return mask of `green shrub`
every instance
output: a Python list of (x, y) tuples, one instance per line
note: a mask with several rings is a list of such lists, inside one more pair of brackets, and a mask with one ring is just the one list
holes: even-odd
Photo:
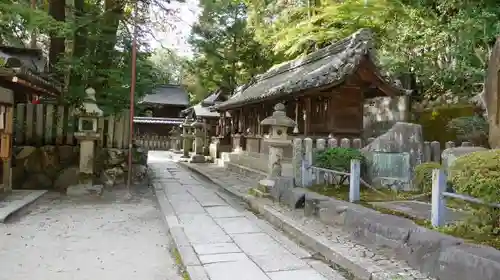
[(488, 146), (488, 140), (489, 126), (488, 122), (483, 116), (475, 116), (463, 117), (455, 118), (450, 121), (447, 126), (450, 130), (454, 131), (459, 141), (468, 141), (472, 142), (476, 146)]
[(316, 153), (315, 158), (315, 166), (328, 169), (339, 171), (350, 172), (350, 163), (352, 159), (356, 159), (360, 160), (361, 164), (361, 170), (364, 170), (365, 162), (366, 161), (363, 155), (360, 150), (349, 148), (330, 148), (326, 150), (322, 151)]
[[(481, 199), (488, 202), (496, 203), (500, 203), (500, 149), (495, 150), (479, 151), (457, 158), (450, 168), (450, 175), (449, 179), (457, 192)], [(500, 210), (484, 206), (477, 206), (472, 209), (477, 222), (483, 227), (498, 231)]]
[(456, 133), (453, 129), (448, 129), (447, 125), (452, 119), (462, 117), (473, 116), (474, 114), (475, 106), (467, 104), (468, 105), (449, 105), (436, 107), (419, 112), (415, 112), (415, 123), (422, 125), (423, 135), (425, 141), (439, 141), (444, 148), (446, 141), (456, 141)]
[(434, 162), (426, 162), (428, 163), (423, 163), (415, 167), (414, 174), (414, 183), (413, 181), (414, 186), (418, 188), (422, 193), (426, 193), (431, 192), (432, 188), (432, 170), (441, 168), (441, 164)]

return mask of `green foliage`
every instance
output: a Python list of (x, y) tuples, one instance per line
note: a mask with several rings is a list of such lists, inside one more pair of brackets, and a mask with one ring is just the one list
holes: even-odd
[(414, 176), (413, 183), (415, 187), (423, 193), (426, 193), (431, 192), (432, 188), (432, 173), (434, 169), (438, 169), (441, 168), (441, 164), (434, 162), (426, 162), (428, 163), (423, 163), (416, 166), (414, 172)]
[(135, 18), (132, 14), (132, 7), (126, 1), (118, 0), (74, 0), (69, 7), (62, 1), (37, 1), (36, 10), (31, 7), (31, 1), (25, 0), (18, 1), (0, 0), (0, 40), (3, 44), (26, 48), (26, 43), (35, 35), (37, 46), (49, 54), (50, 75), (66, 87), (60, 102), (78, 106), (83, 99), (85, 87), (94, 87), (96, 91), (96, 99), (106, 113), (112, 113), (128, 107), (130, 102), (131, 72), (131, 27), (136, 24), (138, 52), (137, 56), (135, 97), (137, 101), (157, 84), (167, 82), (171, 77), (166, 70), (150, 60), (151, 53), (147, 44), (149, 40), (147, 31), (142, 28), (151, 25), (152, 21), (149, 17), (149, 5), (158, 5), (155, 1), (139, 1), (135, 6)]
[(448, 129), (453, 130), (456, 135), (458, 140), (463, 141), (468, 141), (472, 142), (476, 146), (488, 146), (489, 123), (485, 118), (481, 116), (475, 115), (476, 116), (461, 117), (452, 119), (447, 125)]
[(256, 75), (268, 69), (273, 63), (273, 57), (266, 47), (255, 41), (253, 31), (246, 26), (247, 7), (240, 1), (225, 0), (221, 1), (200, 1), (203, 11), (197, 23), (193, 26), (189, 42), (193, 46), (195, 54), (194, 59), (186, 63), (186, 70), (184, 82), (196, 101), (203, 99), (211, 92), (220, 88), (227, 93), (231, 93), (237, 86), (247, 82)]
[(271, 46), (276, 53), (285, 53), (289, 59), (313, 50), (345, 36), (362, 27), (367, 27), (376, 31), (380, 62), (389, 70), (396, 73), (412, 72), (416, 74), (426, 97), (432, 99), (449, 92), (458, 95), (471, 96), (483, 80), (487, 56), (496, 37), (500, 32), (500, 24), (497, 20), (500, 15), (500, 6), (493, 1), (440, 0), (436, 1), (420, 0), (416, 1), (358, 0), (336, 1), (332, 2), (316, 1), (312, 6), (302, 2), (247, 0), (249, 7), (249, 22), (259, 42)]
[(365, 158), (360, 150), (356, 149), (348, 148), (329, 148), (329, 149), (322, 151), (317, 152), (315, 156), (315, 166), (322, 168), (332, 169), (337, 171), (350, 172), (350, 163), (352, 159), (359, 159), (363, 168), (366, 162)]
[(500, 201), (500, 150), (489, 150), (485, 151), (478, 151), (458, 158), (451, 167), (450, 172), (450, 180), (457, 192), (467, 194), (491, 202), (496, 202)]
[(442, 148), (447, 141), (456, 141), (456, 132), (448, 127), (448, 123), (453, 119), (460, 117), (473, 116), (474, 112), (474, 107), (471, 105), (455, 105), (451, 106), (445, 106), (437, 107), (417, 113), (415, 123), (422, 125), (424, 141), (440, 141)]
[[(457, 192), (481, 199), (487, 202), (496, 203), (500, 202), (500, 150), (488, 150), (475, 152), (458, 158), (453, 164), (450, 169), (450, 181)], [(470, 222), (485, 232), (497, 235), (500, 234), (500, 210), (488, 206), (480, 205), (472, 208), (474, 215), (474, 219)]]

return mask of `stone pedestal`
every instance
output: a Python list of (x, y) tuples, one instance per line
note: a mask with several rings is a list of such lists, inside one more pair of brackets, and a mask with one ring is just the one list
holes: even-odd
[(94, 173), (94, 161), (95, 141), (99, 139), (100, 135), (99, 133), (83, 132), (76, 132), (75, 135), (80, 144), (80, 159), (79, 161), (80, 173), (91, 175)]
[(190, 127), (191, 123), (187, 117), (184, 122), (182, 124), (182, 128), (183, 132), (181, 136), (182, 138), (183, 154), (182, 158), (189, 158), (190, 156), (190, 152), (192, 144), (192, 137), (193, 137), (190, 132)]
[(241, 134), (236, 133), (238, 134), (232, 134), (233, 142), (233, 152), (234, 152), (238, 153), (242, 151), (241, 142)]
[(204, 131), (205, 127), (204, 123), (202, 123), (200, 119), (197, 119), (191, 126), (194, 130), (194, 155), (192, 156), (190, 161), (196, 163), (200, 163), (205, 162), (204, 150), (204, 145), (205, 133)]

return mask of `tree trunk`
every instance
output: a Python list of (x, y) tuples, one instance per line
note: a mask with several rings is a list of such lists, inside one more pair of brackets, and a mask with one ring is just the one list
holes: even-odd
[[(65, 41), (64, 37), (59, 37), (58, 34), (51, 34), (50, 37), (49, 60), (49, 69), (52, 73), (56, 75), (57, 79), (63, 80), (64, 76), (62, 71), (58, 71), (57, 66), (58, 63), (64, 54), (65, 52)], [(56, 20), (61, 22), (65, 21), (65, 0), (51, 0), (49, 3), (49, 14)]]
[(488, 65), (486, 76), (483, 100), (485, 105), (489, 124), (489, 140), (490, 148), (495, 149), (500, 148), (500, 77), (500, 36), (496, 42), (492, 50)]
[[(37, 38), (36, 29), (34, 28), (31, 33), (30, 43), (30, 47), (33, 48), (37, 48)], [(37, 0), (31, 0), (31, 8), (32, 10), (36, 10)]]
[[(87, 27), (81, 27), (76, 29), (74, 35), (73, 47), (72, 56), (75, 60), (83, 59), (84, 55), (87, 48)], [(69, 88), (78, 90), (83, 92), (87, 82), (85, 78), (80, 71), (70, 70)], [(82, 17), (85, 15), (84, 4), (85, 0), (74, 0), (75, 16), (76, 25), (81, 24), (80, 19)]]

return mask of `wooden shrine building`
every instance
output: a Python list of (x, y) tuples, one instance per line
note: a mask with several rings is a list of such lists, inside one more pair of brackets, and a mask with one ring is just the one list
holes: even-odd
[(140, 102), (141, 106), (145, 107), (145, 114), (142, 116), (134, 116), (134, 129), (136, 134), (143, 135), (149, 135), (168, 136), (173, 126), (178, 126), (184, 121), (181, 117), (181, 112), (189, 106), (189, 97), (187, 91), (179, 85), (163, 85), (154, 89), (152, 93), (145, 96)]
[(62, 91), (62, 84), (49, 76), (45, 70), (47, 69), (47, 64), (42, 52), (40, 49), (32, 49), (4, 46), (0, 46), (0, 86), (13, 91), (15, 103), (25, 103), (30, 102), (42, 96), (58, 97)]
[(0, 46), (0, 157), (1, 161), (0, 174), (0, 194), (7, 193), (12, 189), (11, 168), (12, 147), (14, 138), (13, 129), (14, 105), (18, 103), (30, 103), (38, 99), (43, 96), (49, 96), (53, 98), (59, 97), (62, 91), (62, 86), (59, 82), (52, 78), (45, 72), (47, 65), (41, 50), (37, 49), (30, 49), (4, 46)]
[(369, 29), (361, 29), (350, 36), (304, 57), (275, 66), (246, 85), (225, 102), (214, 106), (221, 116), (229, 112), (232, 118), (228, 123), (223, 117), (220, 131), (230, 130), (232, 135), (241, 138), (242, 148), (252, 152), (264, 152), (261, 140), (257, 141), (265, 132), (258, 123), (272, 114), (273, 106), (280, 101), (286, 105), (287, 115), (296, 121), (297, 126), (290, 129), (289, 134), (313, 137), (325, 137), (329, 135), (341, 138), (345, 137), (350, 138), (361, 137), (363, 130), (363, 105), (365, 99), (383, 96), (393, 97), (411, 93), (382, 73), (377, 65), (375, 52), (373, 35)]
[(219, 114), (211, 110), (212, 106), (219, 104), (227, 100), (227, 98), (221, 90), (217, 90), (206, 98), (197, 104), (186, 109), (181, 112), (181, 116), (190, 118), (191, 119), (196, 119), (200, 118), (207, 126), (207, 134), (209, 137), (216, 136), (218, 132), (217, 129), (219, 125)]

